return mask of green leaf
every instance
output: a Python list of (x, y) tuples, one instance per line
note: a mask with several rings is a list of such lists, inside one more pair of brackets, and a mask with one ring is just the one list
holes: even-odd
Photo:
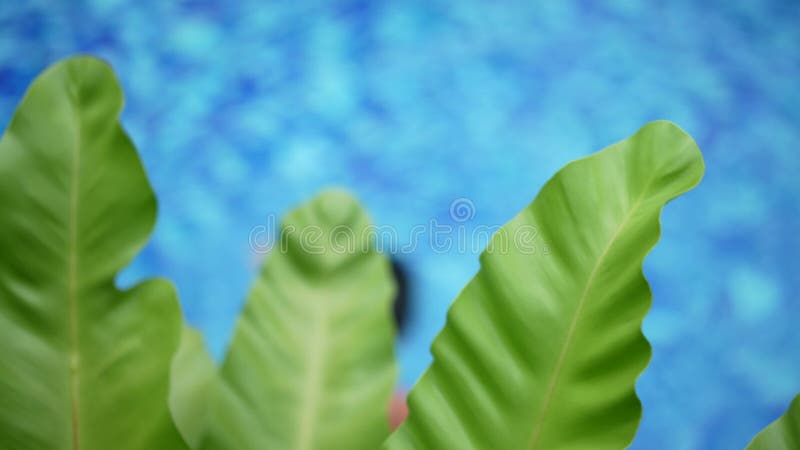
[(800, 395), (798, 395), (791, 404), (785, 414), (761, 431), (748, 446), (746, 450), (793, 450), (800, 449)]
[(136, 151), (117, 121), (124, 98), (110, 66), (91, 57), (74, 57), (54, 65), (37, 78), (26, 93), (0, 143), (0, 365), (0, 448), (18, 450), (66, 449), (101, 450), (181, 449), (186, 448), (170, 417), (167, 403), (170, 359), (178, 344), (182, 317), (173, 287), (164, 280), (150, 280), (124, 291), (115, 288), (114, 277), (144, 245), (155, 221), (156, 204)]
[(628, 139), (588, 157), (569, 164), (548, 181), (532, 204), (495, 234), (481, 257), (481, 269), (452, 304), (445, 326), (432, 345), (433, 363), (409, 394), (409, 418), (387, 442), (388, 449), (622, 449), (632, 441), (640, 419), (641, 407), (633, 386), (650, 358), (650, 348), (641, 331), (641, 323), (651, 303), (651, 293), (642, 272), (643, 260), (660, 236), (659, 215), (665, 203), (696, 185), (703, 175), (702, 157), (694, 141), (674, 124), (654, 121)]
[(202, 335), (195, 329), (185, 325), (178, 351), (174, 355), (172, 365), (169, 404), (175, 422), (184, 439), (191, 448), (197, 448), (207, 425), (209, 403), (216, 381), (216, 368), (204, 345)]
[(208, 428), (199, 447), (203, 449), (250, 450), (278, 449), (307, 450), (345, 449), (354, 450), (378, 448), (388, 435), (387, 411), (393, 390), (396, 371), (393, 356), (394, 327), (391, 315), (391, 302), (395, 288), (389, 261), (375, 250), (368, 219), (355, 200), (341, 191), (328, 191), (290, 213), (282, 224), (280, 241), (276, 244), (252, 290), (236, 328), (207, 417)]

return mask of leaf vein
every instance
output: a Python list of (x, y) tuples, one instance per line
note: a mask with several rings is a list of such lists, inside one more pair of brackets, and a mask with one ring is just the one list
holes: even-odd
[(547, 388), (540, 413), (537, 418), (529, 447), (531, 450), (535, 449), (546, 417), (550, 407), (555, 390), (577, 327), (578, 322), (586, 303), (587, 298), (599, 270), (612, 247), (635, 213), (639, 209), (648, 190), (650, 182), (644, 188), (642, 192), (610, 238), (608, 243), (601, 253), (588, 278), (569, 328), (566, 338)]

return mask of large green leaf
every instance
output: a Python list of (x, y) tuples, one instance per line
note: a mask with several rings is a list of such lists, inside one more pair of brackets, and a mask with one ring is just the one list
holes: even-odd
[[(201, 437), (189, 435), (189, 442), (199, 441), (203, 450), (324, 450), (328, 449), (371, 450), (378, 448), (388, 434), (387, 414), (396, 372), (393, 356), (393, 325), (390, 305), (395, 286), (388, 260), (375, 251), (368, 219), (355, 200), (341, 191), (328, 191), (289, 214), (281, 226), (281, 238), (274, 248), (252, 290), (235, 331), (208, 413), (196, 408), (196, 415), (206, 415), (207, 430)], [(190, 422), (184, 409), (176, 412), (179, 424)], [(191, 371), (176, 367), (176, 377), (186, 377)]]
[(704, 168), (699, 150), (691, 138), (671, 122), (652, 122), (628, 139), (564, 167), (543, 188), (533, 203), (495, 234), (481, 258), (481, 270), (459, 295), (449, 312), (446, 325), (432, 345), (433, 363), (409, 394), (409, 418), (386, 444), (389, 449), (622, 449), (630, 443), (640, 420), (641, 406), (634, 389), (635, 380), (649, 361), (650, 348), (641, 331), (641, 323), (651, 303), (651, 293), (642, 272), (643, 259), (659, 238), (659, 214), (665, 203), (699, 183)]
[(115, 276), (144, 245), (155, 221), (156, 203), (134, 147), (117, 122), (123, 102), (122, 92), (109, 65), (89, 57), (75, 57), (54, 65), (37, 78), (26, 93), (0, 143), (0, 363), (0, 448), (12, 450), (41, 449), (104, 450), (180, 449), (185, 447), (170, 418), (167, 403), (170, 359), (178, 344), (182, 318), (173, 286), (162, 280), (150, 280), (122, 292), (114, 286)]
[(786, 413), (759, 433), (749, 445), (746, 450), (795, 450), (800, 449), (800, 395), (798, 395), (791, 404)]

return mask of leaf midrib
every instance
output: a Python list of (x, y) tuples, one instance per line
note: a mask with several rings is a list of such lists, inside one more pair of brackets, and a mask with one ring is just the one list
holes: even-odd
[(323, 346), (326, 340), (327, 328), (327, 299), (321, 298), (315, 305), (314, 324), (312, 333), (309, 343), (309, 353), (306, 361), (308, 371), (303, 388), (304, 395), (300, 410), (300, 420), (297, 439), (298, 445), (298, 450), (312, 450), (314, 442), (313, 429), (320, 400), (324, 366), (323, 357), (324, 357)]
[(79, 199), (79, 174), (81, 161), (80, 156), (81, 126), (77, 109), (74, 104), (70, 102), (75, 122), (75, 136), (71, 150), (70, 194), (68, 246), (68, 298), (70, 325), (70, 376), (72, 443), (73, 450), (79, 450), (80, 446), (79, 419), (79, 399), (80, 379), (79, 366), (80, 362), (78, 329), (79, 323), (77, 309), (78, 281), (78, 221)]
[(541, 412), (537, 418), (528, 449), (535, 450), (546, 417), (562, 370), (576, 330), (578, 322), (584, 308), (588, 294), (591, 290), (599, 269), (603, 264), (605, 259), (621, 233), (626, 227), (636, 211), (640, 208), (651, 182), (648, 182), (637, 199), (611, 237), (599, 257), (588, 278), (569, 328), (567, 335), (546, 391), (542, 406)]

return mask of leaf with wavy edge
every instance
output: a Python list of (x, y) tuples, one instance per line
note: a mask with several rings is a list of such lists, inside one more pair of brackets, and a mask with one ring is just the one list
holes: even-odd
[(459, 295), (448, 313), (447, 323), (432, 345), (433, 362), (410, 393), (408, 419), (386, 443), (388, 449), (621, 449), (630, 443), (640, 420), (641, 406), (633, 387), (649, 359), (651, 350), (640, 328), (651, 301), (651, 293), (642, 272), (643, 259), (659, 238), (659, 214), (665, 203), (696, 185), (703, 175), (703, 159), (694, 141), (673, 123), (653, 121), (631, 137), (593, 155), (568, 164), (545, 184), (533, 203), (494, 235), (487, 250), (481, 256), (481, 269)]
[(167, 401), (170, 358), (178, 345), (182, 320), (174, 288), (165, 280), (150, 280), (122, 292), (114, 286), (115, 276), (135, 255), (145, 243), (155, 221), (156, 203), (135, 149), (117, 121), (124, 99), (111, 67), (92, 57), (74, 57), (51, 66), (34, 81), (19, 105), (0, 143), (0, 362), (0, 449), (140, 450), (186, 448), (169, 415)]
[(800, 449), (800, 395), (798, 395), (791, 404), (785, 414), (768, 426), (758, 434), (748, 446), (746, 450), (793, 450)]
[[(375, 251), (368, 218), (354, 199), (344, 192), (335, 190), (325, 192), (287, 215), (281, 228), (280, 247), (273, 250), (251, 292), (236, 328), (206, 419), (207, 429), (199, 436), (189, 436), (189, 442), (200, 441), (198, 448), (206, 450), (262, 450), (266, 449), (319, 450), (331, 449), (370, 450), (377, 448), (388, 435), (387, 411), (392, 394), (396, 372), (393, 355), (394, 327), (391, 312), (394, 283), (388, 259)], [(186, 423), (185, 416), (189, 411), (184, 410), (177, 413), (179, 424)]]

